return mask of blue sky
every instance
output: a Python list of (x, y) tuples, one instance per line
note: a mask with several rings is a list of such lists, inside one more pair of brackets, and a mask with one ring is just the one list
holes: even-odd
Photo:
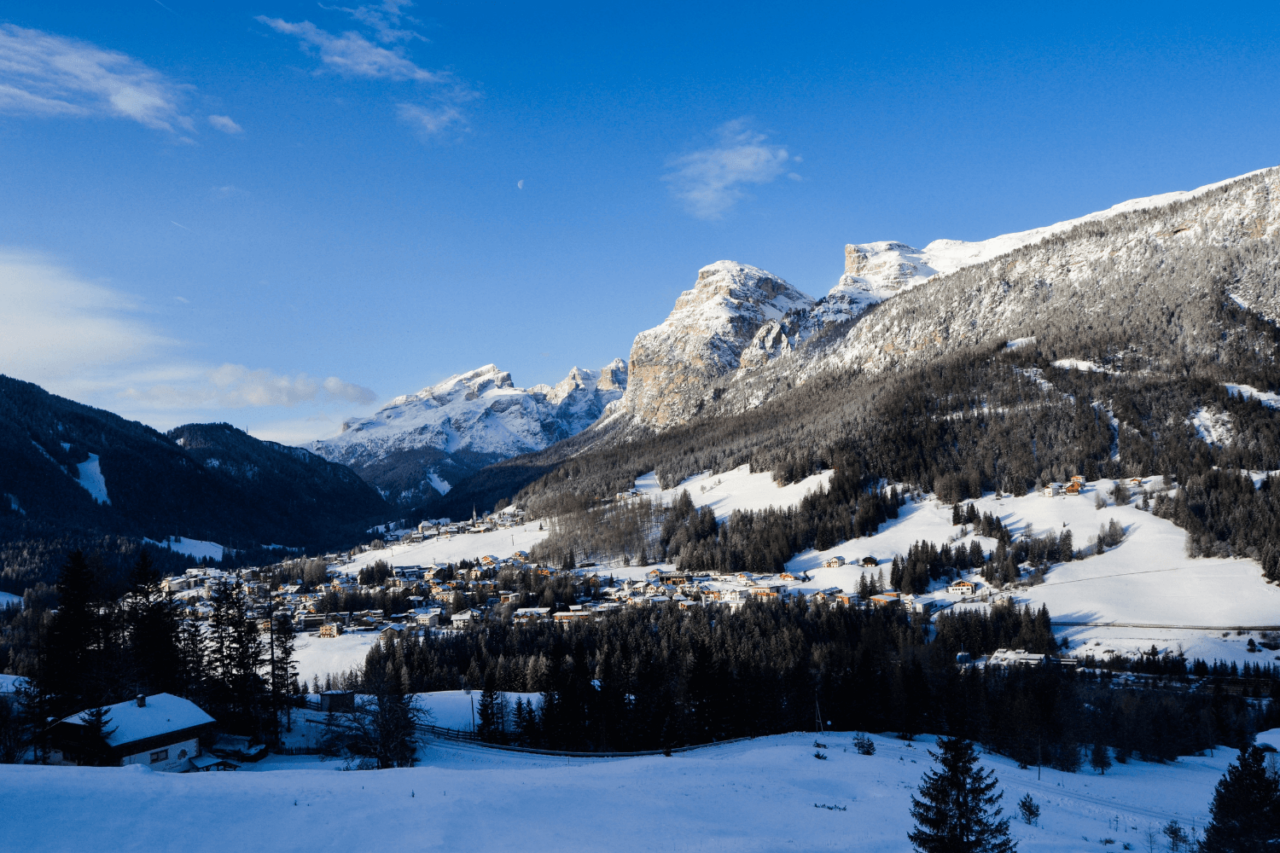
[(627, 355), (635, 333), (660, 322), (703, 264), (726, 258), (759, 265), (817, 297), (837, 283), (846, 243), (890, 239), (921, 246), (936, 238), (976, 240), (1072, 218), (1135, 197), (1199, 186), (1280, 162), (1280, 8), (1269, 5), (1100, 4), (915, 5), (590, 4), (195, 2), (185, 0), (58, 3), (5, 0), (0, 22), (0, 371), (164, 429), (188, 421), (225, 420), (265, 437), (294, 442), (335, 433), (342, 419), (461, 371), (495, 362), (526, 387)]

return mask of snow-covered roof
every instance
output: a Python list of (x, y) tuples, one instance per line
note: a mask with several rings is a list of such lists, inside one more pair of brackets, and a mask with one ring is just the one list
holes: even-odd
[[(202, 725), (215, 722), (213, 718), (189, 700), (165, 693), (146, 697), (145, 706), (139, 707), (135, 699), (107, 707), (107, 730), (112, 732), (107, 738), (108, 744), (113, 747)], [(83, 726), (87, 710), (66, 718), (61, 722)]]

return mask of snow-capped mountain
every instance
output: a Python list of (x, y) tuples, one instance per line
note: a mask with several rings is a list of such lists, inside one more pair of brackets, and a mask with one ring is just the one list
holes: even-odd
[(451, 483), (491, 463), (544, 448), (581, 431), (598, 419), (606, 406), (621, 397), (627, 386), (627, 365), (620, 358), (599, 370), (574, 369), (559, 384), (517, 388), (508, 373), (491, 364), (450, 378), (416, 393), (396, 398), (371, 417), (347, 421), (340, 436), (312, 443), (308, 449), (326, 459), (348, 465), (394, 502), (406, 503), (449, 491)]
[[(1083, 322), (1082, 332), (1111, 323), (1118, 309), (1140, 315), (1183, 313), (1217, 286), (1213, 280), (1233, 264), (1243, 269), (1226, 291), (1238, 306), (1275, 322), (1280, 316), (1280, 278), (1221, 254), (1280, 235), (1280, 169), (1269, 169), (1193, 190), (1128, 201), (1087, 216), (979, 242), (935, 240), (921, 250), (894, 241), (845, 246), (845, 274), (827, 295), (815, 301), (769, 272), (726, 260), (701, 269), (695, 288), (682, 294), (662, 325), (638, 334), (630, 355), (631, 387), (601, 425), (659, 430), (685, 422), (699, 413), (746, 410), (817, 374), (834, 370), (878, 371), (952, 352), (961, 347), (993, 344)], [(1217, 321), (1188, 317), (1162, 346), (1217, 347), (1212, 334), (1199, 341), (1183, 327)]]

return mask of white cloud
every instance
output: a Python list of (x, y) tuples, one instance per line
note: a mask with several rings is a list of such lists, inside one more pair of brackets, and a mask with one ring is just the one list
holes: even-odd
[(232, 134), (239, 134), (243, 132), (243, 128), (228, 116), (218, 115), (208, 115), (208, 122), (215, 128), (225, 133)]
[(401, 0), (386, 0), (382, 4), (336, 9), (348, 14), (371, 32), (372, 40), (356, 30), (334, 34), (308, 21), (291, 22), (259, 15), (258, 21), (278, 32), (296, 37), (303, 49), (320, 59), (322, 68), (347, 77), (387, 80), (424, 87), (429, 103), (397, 102), (397, 116), (425, 139), (436, 136), (451, 128), (467, 126), (461, 105), (478, 97), (478, 93), (466, 83), (448, 72), (423, 68), (406, 55), (404, 43), (416, 39), (427, 41), (420, 34), (400, 27), (406, 19), (402, 10), (410, 4)]
[(354, 19), (371, 28), (379, 41), (390, 44), (415, 40), (428, 41), (425, 37), (418, 32), (400, 27), (402, 20), (415, 21), (404, 15), (403, 9), (413, 5), (409, 0), (385, 0), (381, 4), (360, 6), (352, 8), (337, 7), (337, 10), (347, 13)]
[(377, 400), (373, 390), (333, 377), (321, 380), (302, 373), (292, 376), (277, 374), (265, 369), (252, 369), (240, 364), (227, 363), (220, 366), (180, 377), (180, 382), (162, 382), (128, 387), (119, 393), (122, 398), (158, 409), (181, 408), (198, 408), (293, 407), (303, 403), (336, 401), (367, 405)]
[(451, 78), (446, 74), (421, 68), (397, 50), (385, 48), (371, 42), (358, 32), (350, 31), (335, 36), (307, 21), (293, 23), (258, 15), (258, 21), (281, 33), (296, 36), (305, 48), (311, 48), (324, 64), (339, 74), (350, 76), (430, 83), (445, 83)]
[(406, 103), (397, 104), (398, 114), (401, 120), (412, 127), (423, 137), (431, 137), (443, 132), (454, 125), (465, 125), (465, 121), (461, 112), (457, 107), (450, 104), (441, 104), (435, 107), (427, 107)]
[(768, 145), (766, 135), (750, 130), (744, 118), (727, 123), (717, 130), (717, 144), (670, 160), (667, 165), (673, 169), (663, 178), (671, 184), (673, 193), (684, 202), (690, 213), (699, 218), (710, 220), (722, 218), (723, 214), (746, 196), (744, 186), (748, 184), (766, 184), (788, 172), (788, 164), (800, 159), (789, 154), (785, 148)]
[(100, 48), (90, 43), (4, 23), (0, 28), (0, 112), (50, 117), (63, 116), (107, 116), (134, 120), (150, 128), (172, 131), (177, 127), (191, 130), (191, 120), (181, 112), (181, 104), (189, 87), (173, 82), (159, 72), (125, 54)]
[(85, 281), (43, 255), (0, 248), (0, 373), (39, 384), (51, 392), (113, 410), (128, 408), (130, 417), (144, 417), (149, 413), (186, 411), (195, 418), (195, 410), (255, 407), (293, 407), (303, 404), (371, 404), (377, 397), (370, 389), (332, 376), (322, 380), (303, 373), (290, 376), (230, 363), (214, 366), (181, 357), (186, 345), (158, 331), (143, 303), (102, 284)]

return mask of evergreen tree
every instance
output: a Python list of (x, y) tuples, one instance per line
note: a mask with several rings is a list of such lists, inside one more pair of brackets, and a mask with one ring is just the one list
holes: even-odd
[(999, 782), (992, 771), (981, 769), (973, 743), (959, 738), (943, 738), (938, 741), (939, 752), (929, 751), (939, 769), (926, 771), (918, 790), (921, 797), (912, 796), (911, 813), (917, 827), (907, 836), (918, 853), (1012, 853), (1017, 849), (1009, 834), (1008, 819), (1002, 819), (999, 804), (1003, 794), (994, 792)]
[(491, 671), (483, 677), (484, 687), (477, 710), (478, 719), (477, 733), (482, 741), (489, 742), (501, 742), (505, 740), (506, 720), (506, 707), (502, 697), (496, 692), (494, 675)]
[(1265, 766), (1266, 752), (1253, 745), (1241, 753), (1237, 761), (1231, 765), (1216, 787), (1211, 805), (1211, 817), (1200, 846), (1201, 853), (1277, 853), (1280, 849), (1280, 782)]
[(293, 661), (295, 637), (293, 625), (286, 615), (277, 615), (272, 607), (268, 612), (270, 636), (269, 641), (269, 663), (268, 676), (272, 717), (273, 738), (278, 742), (280, 737), (280, 717), (282, 713), (286, 715), (286, 728), (291, 728), (290, 705), (290, 696), (297, 692), (296, 669)]
[(1112, 766), (1112, 762), (1109, 750), (1107, 746), (1101, 742), (1095, 742), (1090, 755), (1090, 764), (1100, 775), (1104, 775), (1107, 770)]
[(96, 767), (109, 766), (115, 763), (108, 740), (117, 729), (107, 727), (111, 721), (106, 708), (99, 706), (84, 712), (80, 717), (82, 724), (82, 751), (78, 759), (82, 765)]

